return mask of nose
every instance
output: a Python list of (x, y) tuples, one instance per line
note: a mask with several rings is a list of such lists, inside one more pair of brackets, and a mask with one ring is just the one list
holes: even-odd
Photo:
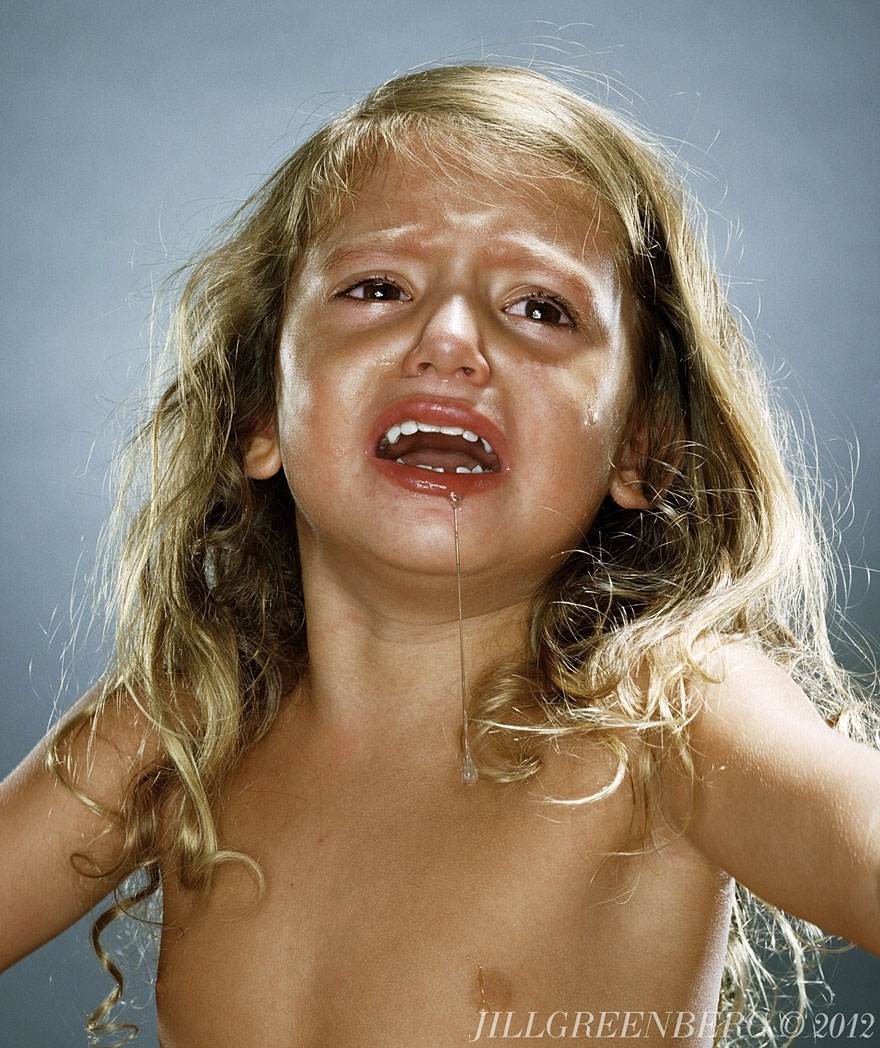
[(438, 305), (430, 315), (422, 328), (418, 342), (408, 354), (404, 362), (404, 373), (412, 377), (432, 371), (445, 380), (461, 375), (477, 385), (486, 382), (490, 375), (489, 363), (485, 356), (482, 331), (475, 306), (463, 295), (451, 295)]

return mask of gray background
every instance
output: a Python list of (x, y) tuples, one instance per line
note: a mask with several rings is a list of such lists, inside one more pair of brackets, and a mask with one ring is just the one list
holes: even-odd
[[(672, 141), (682, 140), (703, 203), (743, 230), (725, 257), (737, 300), (755, 325), (756, 338), (785, 388), (811, 414), (852, 563), (851, 615), (858, 626), (878, 635), (878, 596), (864, 565), (877, 562), (878, 365), (878, 133), (880, 5), (873, 2), (626, 0), (347, 0), (185, 3), (125, 0), (5, 0), (0, 27), (6, 165), (3, 179), (2, 372), (2, 650), (0, 774), (11, 768), (46, 728), (57, 693), (65, 706), (89, 683), (98, 661), (88, 645), (73, 664), (61, 658), (70, 633), (70, 592), (85, 571), (107, 506), (102, 479), (115, 432), (107, 423), (111, 407), (136, 385), (145, 354), (151, 286), (290, 149), (303, 127), (392, 74), (431, 60), (489, 55), (562, 61), (623, 83), (637, 117)], [(81, 1017), (104, 992), (81, 925), (0, 978), (0, 1044), (22, 1048), (82, 1044)], [(879, 1011), (880, 962), (856, 953), (840, 960), (833, 1011)], [(857, 443), (862, 458), (853, 484), (851, 460)], [(155, 1044), (150, 1023), (140, 1043)], [(718, 221), (718, 237), (726, 243), (729, 229)]]

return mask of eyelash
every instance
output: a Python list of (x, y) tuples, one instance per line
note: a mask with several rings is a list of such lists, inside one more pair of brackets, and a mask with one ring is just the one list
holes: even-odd
[[(396, 289), (400, 294), (408, 299), (410, 297), (397, 281), (391, 278), (386, 275), (377, 273), (365, 278), (361, 278), (345, 288), (338, 293), (337, 297), (352, 297), (351, 292), (357, 289), (371, 285), (387, 285)], [(384, 301), (381, 299), (368, 299), (364, 298), (363, 301)]]
[[(542, 290), (536, 289), (518, 297), (506, 307), (505, 311), (510, 310), (513, 306), (529, 302), (536, 302), (549, 305), (555, 308), (568, 320), (568, 324), (553, 324), (549, 326), (570, 327), (573, 331), (579, 327), (579, 315), (576, 309), (561, 297)], [(532, 319), (527, 316), (523, 319)], [(534, 321), (540, 323), (542, 321)]]
[[(540, 289), (536, 289), (519, 297), (505, 307), (504, 312), (510, 310), (512, 306), (531, 301), (548, 304), (558, 310), (568, 320), (568, 324), (552, 324), (548, 326), (569, 327), (573, 330), (577, 330), (579, 323), (579, 314), (565, 299)], [(337, 297), (357, 297), (350, 294), (355, 290), (371, 285), (387, 285), (396, 289), (408, 301), (410, 297), (397, 281), (384, 274), (377, 273), (368, 277), (362, 278), (347, 286), (338, 293)], [(383, 299), (371, 299), (363, 298), (362, 301), (372, 301), (381, 302)], [(545, 323), (536, 319), (535, 323)], [(531, 319), (525, 315), (523, 319)]]

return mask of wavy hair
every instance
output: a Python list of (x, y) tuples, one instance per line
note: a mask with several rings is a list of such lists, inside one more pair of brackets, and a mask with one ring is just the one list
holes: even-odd
[[(127, 450), (111, 547), (116, 564), (107, 596), (117, 629), (115, 662), (95, 703), (61, 732), (52, 759), (68, 782), (71, 740), (108, 703), (133, 703), (159, 741), (160, 759), (133, 787), (120, 816), (125, 833), (123, 868), (145, 871), (144, 896), (160, 885), (159, 843), (186, 887), (204, 897), (218, 864), (236, 857), (223, 850), (214, 824), (221, 786), (244, 752), (268, 731), (283, 699), (307, 668), (303, 603), (290, 491), (283, 476), (260, 482), (247, 478), (242, 457), (250, 436), (274, 416), (277, 333), (287, 287), (307, 247), (333, 222), (375, 165), (391, 155), (440, 158), (450, 176), (475, 169), (493, 179), (500, 166), (535, 176), (548, 191), (589, 186), (616, 232), (617, 261), (638, 311), (635, 410), (647, 510), (623, 510), (608, 500), (585, 539), (534, 597), (528, 658), (498, 667), (473, 689), (470, 714), (480, 772), (501, 782), (526, 779), (538, 770), (547, 740), (586, 736), (608, 747), (642, 799), (642, 832), (633, 848), (647, 847), (662, 767), (678, 761), (693, 779), (687, 730), (696, 708), (685, 682), (705, 673), (700, 656), (707, 638), (746, 638), (788, 669), (813, 697), (826, 719), (859, 731), (858, 697), (834, 661), (826, 627), (828, 562), (805, 469), (791, 479), (798, 447), (771, 402), (770, 389), (711, 264), (701, 216), (666, 150), (620, 116), (532, 70), (477, 65), (427, 68), (386, 83), (310, 137), (223, 227), (191, 268), (168, 327), (161, 391)], [(756, 903), (744, 894), (734, 913), (721, 1009), (772, 1008), (763, 962), (749, 938)], [(819, 935), (780, 916), (771, 918), (792, 954), (800, 993), (805, 985), (805, 950)], [(128, 1030), (108, 1019), (122, 980), (94, 937), (117, 987), (89, 1021), (94, 1031)], [(136, 901), (130, 892), (98, 920), (97, 932)], [(521, 714), (526, 705), (540, 710), (538, 722)], [(646, 744), (633, 751), (623, 740), (636, 737)], [(171, 808), (174, 831), (159, 823)]]

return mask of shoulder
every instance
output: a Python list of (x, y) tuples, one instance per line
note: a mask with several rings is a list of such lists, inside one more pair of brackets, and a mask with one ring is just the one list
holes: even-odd
[(6, 904), (6, 915), (0, 929), (0, 970), (56, 935), (95, 905), (130, 872), (124, 814), (133, 785), (162, 757), (156, 734), (138, 705), (103, 684), (89, 691), (0, 786), (0, 838), (5, 843), (0, 853), (0, 895)]
[(689, 729), (694, 775), (693, 806), (687, 835), (706, 855), (765, 901), (875, 950), (880, 939), (880, 894), (880, 753), (831, 729), (801, 689), (783, 668), (748, 644), (724, 644), (706, 654), (706, 678), (691, 685), (698, 691), (695, 715)]
[(834, 784), (845, 784), (849, 767), (872, 766), (879, 755), (850, 741), (827, 724), (815, 706), (787, 671), (751, 644), (734, 642), (717, 645), (703, 654), (704, 676), (690, 682), (695, 706), (689, 740), (699, 798), (698, 819), (701, 811), (715, 811), (723, 803), (725, 817), (733, 819), (738, 811), (750, 817), (756, 805), (816, 798)]
[(780, 764), (814, 749), (838, 751), (838, 745), (845, 747), (847, 741), (829, 727), (815, 706), (785, 668), (779, 665), (753, 645), (743, 642), (729, 642), (707, 647), (701, 654), (702, 677), (690, 680), (694, 713), (690, 731), (691, 749), (699, 770), (706, 776), (728, 759), (740, 757)]
[(162, 760), (164, 750), (159, 732), (144, 708), (124, 687), (112, 681), (103, 681), (90, 690), (61, 720), (44, 742), (47, 761), (61, 781), (75, 792), (80, 792), (106, 811), (118, 814), (124, 807), (127, 794), (134, 782)]

